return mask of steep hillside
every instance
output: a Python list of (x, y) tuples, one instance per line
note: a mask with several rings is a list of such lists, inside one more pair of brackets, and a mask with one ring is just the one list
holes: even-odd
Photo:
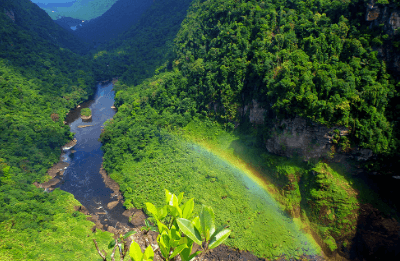
[(97, 49), (93, 55), (96, 66), (96, 75), (107, 79), (118, 76), (125, 82), (131, 84), (138, 84), (144, 79), (152, 76), (156, 68), (162, 66), (166, 68), (168, 60), (172, 60), (173, 54), (172, 50), (173, 44), (173, 40), (179, 30), (182, 20), (186, 17), (186, 12), (192, 0), (167, 0), (163, 1), (157, 1), (149, 8), (143, 14), (137, 23), (122, 35), (108, 44)]
[(108, 233), (92, 234), (93, 223), (87, 221), (84, 215), (75, 211), (74, 206), (79, 205), (72, 195), (61, 191), (50, 194), (32, 185), (35, 181), (43, 182), (48, 180), (47, 171), (60, 158), (60, 147), (74, 136), (63, 123), (66, 113), (80, 102), (89, 98), (93, 93), (95, 80), (91, 70), (92, 64), (67, 48), (79, 50), (75, 37), (54, 23), (46, 13), (28, 0), (0, 1), (0, 156), (0, 240), (0, 260), (81, 260), (88, 257), (95, 258), (96, 254), (94, 249), (87, 250), (92, 244), (91, 239), (95, 237), (104, 243), (112, 238)]
[(79, 24), (82, 24), (82, 20), (80, 19), (76, 19), (69, 17), (63, 17), (56, 20), (55, 19), (55, 23), (56, 23), (62, 27), (66, 30), (70, 32), (74, 31), (70, 28), (74, 26), (76, 27), (81, 25)]
[[(69, 49), (76, 53), (83, 53), (85, 49), (84, 45), (71, 33), (67, 32), (53, 21), (46, 13), (35, 4), (30, 1), (15, 1), (5, 0), (0, 3), (1, 11), (4, 15), (4, 19), (9, 19), (1, 24), (2, 28), (1, 51), (3, 53), (11, 53), (15, 52), (15, 47), (13, 50), (13, 44), (30, 45), (44, 45), (43, 40), (48, 41), (45, 43), (49, 43), (49, 49), (55, 46)], [(17, 33), (16, 35), (12, 35), (12, 33)]]
[[(175, 39), (174, 59), (157, 70), (155, 76), (137, 85), (136, 72), (116, 84), (118, 113), (105, 129), (101, 139), (104, 143), (106, 169), (120, 184), (126, 199), (126, 206), (141, 206), (149, 196), (155, 200), (163, 195), (146, 187), (148, 178), (180, 190), (189, 187), (200, 195), (211, 193), (216, 197), (199, 196), (200, 203), (219, 204), (219, 198), (236, 197), (183, 182), (186, 172), (193, 172), (193, 179), (204, 173), (199, 179), (225, 183), (218, 180), (218, 174), (208, 173), (193, 160), (174, 166), (175, 155), (179, 155), (179, 162), (191, 156), (178, 145), (185, 142), (216, 143), (215, 147), (224, 142), (225, 132), (231, 132), (234, 137), (225, 148), (234, 150), (234, 155), (256, 170), (273, 187), (276, 198), (284, 205), (287, 212), (309, 224), (327, 254), (333, 256), (338, 255), (357, 260), (378, 258), (384, 254), (394, 260), (400, 254), (396, 246), (400, 243), (398, 208), (390, 199), (387, 204), (364, 182), (367, 175), (360, 170), (364, 161), (376, 157), (398, 156), (399, 138), (397, 132), (398, 111), (394, 105), (398, 97), (399, 82), (396, 74), (387, 70), (386, 62), (381, 55), (381, 48), (391, 43), (395, 46), (399, 38), (396, 21), (392, 35), (372, 27), (366, 19), (368, 2), (361, 0), (343, 2), (333, 1), (247, 1), (195, 0)], [(227, 244), (243, 249), (251, 250), (264, 257), (273, 255), (282, 250), (273, 245), (267, 246), (275, 251), (257, 249), (256, 237), (243, 239), (251, 234), (243, 232), (245, 236), (231, 238)], [(117, 73), (130, 61), (128, 56), (117, 63), (106, 63)], [(99, 60), (114, 56), (105, 51), (96, 54), (95, 59)], [(269, 155), (266, 150), (289, 157), (299, 157), (300, 161)], [(398, 2), (394, 0), (389, 7), (393, 14)], [(252, 231), (252, 223), (245, 227)], [(382, 5), (380, 10), (390, 10)], [(189, 142), (181, 137), (190, 137)], [(366, 161), (372, 165), (377, 161)], [(179, 180), (176, 185), (170, 181)], [(299, 147), (289, 147), (292, 143)], [(240, 231), (232, 225), (234, 231)]]
[(141, 16), (153, 3), (152, 1), (144, 0), (117, 0), (104, 14), (97, 18), (82, 23), (82, 26), (78, 26), (74, 33), (78, 37), (85, 42), (96, 46), (100, 44), (108, 42), (116, 38), (139, 20)]

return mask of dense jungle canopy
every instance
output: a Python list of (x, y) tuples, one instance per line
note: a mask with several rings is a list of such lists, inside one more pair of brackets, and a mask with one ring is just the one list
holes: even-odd
[[(241, 196), (218, 189), (218, 174), (209, 173), (208, 162), (198, 163), (185, 144), (186, 139), (222, 145), (224, 139), (238, 142), (251, 156), (241, 155), (268, 176), (276, 189), (277, 199), (289, 213), (309, 223), (327, 254), (351, 255), (349, 248), (363, 256), (380, 257), (384, 248), (393, 257), (399, 254), (392, 242), (400, 242), (397, 236), (391, 234), (372, 252), (367, 251), (359, 230), (371, 231), (361, 226), (363, 205), (373, 206), (386, 218), (399, 221), (396, 203), (381, 200), (369, 187), (335, 165), (328, 155), (307, 163), (268, 154), (264, 142), (275, 134), (270, 130), (276, 122), (297, 117), (329, 127), (345, 127), (350, 135), (333, 139), (343, 155), (355, 148), (370, 149), (374, 155), (369, 161), (356, 164), (367, 171), (392, 176), (398, 173), (400, 137), (398, 122), (400, 118), (399, 71), (390, 61), (400, 54), (400, 30), (387, 21), (376, 25), (366, 20), (367, 0), (264, 0), (165, 0), (143, 5), (129, 28), (95, 45), (83, 31), (72, 32), (56, 24), (47, 13), (29, 0), (5, 0), (0, 2), (0, 260), (13, 260), (97, 260), (98, 256), (91, 242), (93, 238), (105, 246), (113, 235), (107, 232), (91, 233), (92, 224), (73, 207), (79, 204), (71, 194), (58, 190), (48, 194), (35, 187), (32, 183), (48, 181), (47, 170), (60, 158), (60, 147), (74, 137), (64, 122), (67, 112), (92, 96), (97, 81), (115, 80), (117, 114), (107, 124), (101, 137), (105, 169), (119, 184), (124, 195), (126, 208), (142, 208), (148, 199), (160, 204), (163, 196), (162, 188), (170, 186), (175, 194), (181, 191), (200, 198), (196, 207), (205, 202), (216, 207), (222, 202), (203, 196), (204, 190), (184, 182), (198, 174), (198, 184), (215, 183), (215, 195), (242, 200)], [(217, 222), (231, 214), (235, 235), (226, 242), (229, 246), (251, 251), (259, 257), (278, 258), (279, 246), (254, 244), (258, 232), (252, 229), (261, 222), (255, 216), (252, 224), (243, 228), (239, 217), (232, 214), (230, 203)], [(111, 19), (127, 1), (107, 1), (108, 17), (94, 19), (86, 31), (94, 35), (103, 29), (95, 21), (106, 21), (109, 33), (118, 26)], [(262, 124), (252, 124), (243, 111), (254, 99), (264, 110)], [(400, 0), (377, 0), (374, 5), (389, 12), (399, 12)], [(243, 215), (252, 215), (248, 208)]]

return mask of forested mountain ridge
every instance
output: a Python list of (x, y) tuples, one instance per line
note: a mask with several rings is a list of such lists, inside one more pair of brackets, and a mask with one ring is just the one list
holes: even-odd
[(379, 153), (396, 150), (397, 145), (392, 135), (393, 127), (387, 118), (387, 108), (391, 99), (396, 96), (396, 80), (387, 73), (385, 63), (378, 59), (377, 54), (373, 49), (377, 44), (373, 37), (376, 32), (370, 30), (364, 20), (365, 15), (363, 1), (351, 1), (346, 4), (335, 5), (335, 1), (314, 2), (308, 6), (302, 1), (277, 2), (275, 7), (267, 3), (244, 3), (208, 1), (198, 5), (202, 15), (190, 15), (185, 21), (176, 39), (179, 57), (175, 62), (184, 75), (193, 80), (187, 92), (194, 96), (200, 108), (210, 110), (209, 104), (218, 104), (221, 108), (216, 114), (227, 121), (240, 121), (240, 108), (253, 99), (263, 103), (267, 115), (282, 117), (301, 116), (329, 126), (341, 125), (349, 128), (358, 144)]
[(144, 0), (118, 0), (102, 15), (89, 21), (82, 22), (82, 26), (78, 26), (76, 30), (72, 33), (85, 42), (96, 46), (98, 45), (106, 43), (116, 38), (133, 25), (140, 19), (142, 15), (153, 3), (152, 1)]
[(13, 33), (18, 33), (17, 38), (20, 41), (24, 41), (25, 46), (31, 44), (35, 45), (37, 41), (41, 41), (46, 40), (50, 45), (69, 49), (76, 53), (83, 53), (85, 46), (71, 33), (65, 31), (48, 16), (46, 12), (30, 1), (17, 1), (5, 0), (0, 3), (0, 5), (2, 16), (5, 20), (1, 23), (2, 29), (1, 51), (4, 53), (11, 53), (16, 50), (12, 48), (13, 40), (11, 40)]
[(111, 42), (96, 49), (92, 54), (93, 59), (96, 65), (96, 75), (101, 78), (108, 79), (117, 76), (124, 82), (130, 84), (138, 84), (144, 79), (152, 76), (156, 68), (162, 66), (171, 68), (171, 64), (167, 65), (173, 58), (173, 40), (180, 27), (181, 22), (185, 18), (187, 10), (192, 0), (166, 0), (164, 1), (156, 1), (145, 11), (137, 22), (128, 30)]
[(58, 162), (61, 154), (60, 147), (74, 136), (63, 122), (68, 111), (79, 103), (88, 99), (94, 92), (95, 79), (92, 70), (92, 63), (72, 51), (81, 52), (79, 40), (52, 21), (46, 13), (28, 0), (0, 1), (0, 183), (0, 260), (37, 260), (41, 259), (56, 260), (64, 259), (81, 260), (92, 255), (95, 259), (95, 254), (88, 253), (87, 245), (91, 244), (89, 234), (103, 241), (111, 238), (110, 233), (91, 234), (92, 223), (86, 220), (85, 216), (75, 211), (73, 207), (80, 204), (68, 193), (58, 190), (50, 194), (32, 185), (34, 181), (43, 182), (48, 180), (47, 171), (54, 163)]
[[(9, 148), (16, 148), (13, 139), (8, 139), (6, 130), (12, 126), (1, 125), (5, 128), (2, 133), (2, 137), (6, 143), (2, 147), (2, 157), (9, 159), (19, 154), (36, 155), (25, 150), (25, 146), (34, 149), (29, 143), (35, 143), (46, 150), (58, 148), (69, 135), (68, 130), (60, 127), (67, 111), (78, 103), (88, 98), (93, 92), (95, 80), (91, 68), (91, 62), (86, 60), (65, 47), (69, 47), (70, 42), (79, 43), (75, 37), (53, 22), (46, 13), (28, 0), (2, 2), (0, 8), (13, 13), (14, 19), (10, 18), (6, 12), (0, 12), (1, 28), (0, 26), (1, 41), (0, 55), (3, 79), (2, 84), (1, 100), (4, 105), (1, 109), (5, 116), (9, 114), (8, 110), (12, 111), (13, 123), (32, 114), (47, 115), (50, 122), (57, 125), (56, 129), (62, 133), (63, 138), (53, 135), (54, 145), (45, 146), (46, 142), (42, 144), (48, 137), (28, 139), (27, 144), (23, 145), (14, 152), (5, 152)], [(49, 116), (53, 113), (59, 115), (54, 123)], [(23, 112), (25, 107), (28, 114), (18, 114), (19, 110)], [(35, 128), (30, 124), (23, 124), (30, 128)], [(45, 156), (43, 160), (48, 161), (49, 157)], [(41, 162), (32, 161), (30, 165)], [(18, 135), (30, 135), (27, 133), (21, 133)], [(36, 134), (41, 133), (36, 130)]]

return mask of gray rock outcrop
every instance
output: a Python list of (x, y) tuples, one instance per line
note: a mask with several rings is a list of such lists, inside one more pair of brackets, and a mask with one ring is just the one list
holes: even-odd
[(394, 42), (396, 36), (400, 35), (400, 8), (393, 3), (389, 4), (377, 4), (375, 0), (370, 0), (367, 6), (366, 11), (366, 20), (369, 24), (370, 28), (374, 30), (383, 30), (384, 34), (386, 34), (388, 38), (384, 39), (384, 44), (376, 49), (378, 52), (380, 58), (387, 62), (388, 69), (395, 72), (400, 72), (400, 54), (397, 47), (393, 46)]
[[(349, 136), (349, 130), (342, 126), (328, 127), (305, 119), (300, 117), (296, 117), (292, 119), (279, 120), (272, 128), (272, 134), (270, 138), (266, 140), (265, 145), (268, 151), (275, 154), (288, 157), (298, 156), (307, 161), (314, 158), (331, 157), (337, 152), (341, 152), (333, 142), (334, 131), (339, 129), (339, 136)], [(344, 155), (359, 161), (367, 160), (373, 156), (372, 151), (368, 149), (355, 148), (344, 154)]]

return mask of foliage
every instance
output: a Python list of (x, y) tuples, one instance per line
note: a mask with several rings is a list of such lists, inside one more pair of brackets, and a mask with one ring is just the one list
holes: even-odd
[(304, 176), (306, 186), (302, 188), (305, 193), (307, 204), (305, 207), (309, 210), (309, 218), (315, 222), (320, 227), (318, 231), (324, 241), (332, 251), (336, 248), (335, 238), (337, 241), (354, 236), (358, 218), (359, 200), (357, 199), (359, 194), (347, 180), (341, 175), (336, 172), (325, 163), (318, 163), (308, 174)]
[(80, 111), (82, 116), (87, 116), (85, 117), (91, 116), (92, 113), (91, 112), (90, 108), (82, 108), (84, 109), (80, 109), (82, 110)]
[[(92, 233), (93, 224), (82, 214), (74, 210), (74, 206), (80, 205), (71, 194), (57, 190), (50, 194), (36, 187), (31, 183), (45, 181), (47, 169), (60, 159), (60, 147), (74, 136), (63, 123), (66, 113), (80, 102), (86, 100), (93, 94), (94, 80), (91, 63), (66, 48), (70, 48), (78, 52), (82, 50), (77, 39), (54, 23), (42, 10), (28, 0), (0, 1), (0, 159), (0, 250), (0, 260), (72, 260), (95, 259), (92, 249), (86, 248), (94, 237), (103, 245), (111, 239), (111, 234), (104, 232)], [(14, 12), (14, 21), (7, 15)]]
[(377, 153), (383, 153), (395, 149), (395, 144), (392, 138), (393, 124), (387, 120), (386, 109), (391, 98), (395, 97), (395, 80), (387, 73), (385, 63), (378, 59), (370, 40), (374, 32), (367, 28), (364, 19), (364, 8), (361, 1), (351, 1), (338, 5), (336, 1), (272, 1), (268, 2), (250, 1), (227, 1), (212, 0), (194, 2), (175, 40), (178, 57), (173, 63), (187, 79), (188, 84), (180, 91), (184, 91), (197, 103), (197, 111), (207, 111), (225, 122), (229, 121), (237, 122), (241, 121), (241, 108), (254, 98), (267, 108), (266, 116), (276, 115), (281, 118), (298, 115), (326, 125), (342, 125), (351, 128), (353, 138), (363, 147), (372, 149)]
[(115, 40), (104, 46), (99, 47), (93, 52), (92, 57), (96, 63), (95, 72), (98, 78), (107, 79), (118, 77), (126, 83), (136, 85), (145, 79), (152, 76), (157, 68), (161, 67), (160, 71), (165, 70), (169, 60), (173, 60), (173, 40), (180, 27), (180, 25), (192, 0), (167, 0), (163, 1), (155, 1), (141, 16), (138, 22)]
[(130, 248), (130, 257), (132, 257), (133, 261), (149, 261), (154, 259), (154, 252), (151, 245), (149, 245), (146, 249), (144, 253), (142, 253), (140, 246), (134, 241), (132, 241)]
[(141, 0), (120, 0), (114, 3), (104, 14), (97, 18), (89, 21), (85, 21), (79, 24), (73, 34), (83, 40), (83, 41), (92, 45), (96, 48), (100, 45), (113, 40), (126, 31), (139, 20), (144, 11), (153, 4), (153, 1)]
[[(225, 225), (217, 229), (215, 228), (214, 213), (212, 208), (203, 205), (199, 216), (192, 218), (192, 214), (194, 207), (194, 199), (192, 198), (182, 204), (184, 192), (177, 196), (165, 190), (165, 204), (162, 208), (158, 209), (151, 203), (146, 203), (147, 210), (153, 217), (156, 221), (159, 233), (157, 240), (161, 253), (165, 260), (170, 260), (179, 255), (183, 261), (188, 261), (203, 252), (199, 250), (192, 254), (193, 243), (198, 244), (205, 253), (208, 250), (216, 247), (226, 240), (231, 232)], [(130, 252), (136, 253), (135, 249)], [(137, 254), (131, 254), (132, 257)], [(182, 236), (183, 233), (186, 237)]]
[[(86, 50), (86, 45), (83, 43), (70, 32), (68, 32), (53, 22), (51, 18), (40, 8), (35, 4), (28, 0), (4, 0), (0, 2), (1, 13), (0, 11), (0, 33), (1, 37), (0, 46), (0, 57), (5, 57), (11, 61), (17, 60), (19, 64), (23, 64), (34, 67), (35, 63), (39, 70), (47, 59), (52, 64), (56, 60), (49, 58), (60, 52), (59, 48), (67, 48), (71, 50), (75, 53), (84, 53)], [(69, 62), (73, 63), (77, 56), (69, 55), (71, 56), (60, 61), (62, 65)], [(11, 18), (7, 16), (6, 12), (12, 12), (14, 15), (15, 23)], [(21, 60), (21, 55), (26, 60)]]
[(72, 195), (63, 191), (56, 189), (52, 193), (48, 193), (31, 185), (20, 183), (24, 178), (23, 173), (18, 173), (17, 168), (11, 168), (9, 175), (12, 175), (6, 181), (0, 172), (1, 179), (0, 188), (0, 235), (0, 260), (83, 260), (85, 259), (96, 260), (95, 250), (94, 247), (87, 248), (91, 245), (91, 239), (96, 238), (103, 246), (112, 238), (111, 234), (106, 232), (92, 233), (93, 223), (86, 220), (86, 216), (74, 210), (74, 206), (80, 205), (80, 203), (74, 199)]
[(52, 22), (42, 10), (28, 0), (20, 0), (16, 1), (1, 1), (0, 9), (12, 10), (16, 18), (14, 23), (4, 12), (0, 12), (0, 32), (1, 36), (0, 47), (0, 130), (0, 157), (5, 159), (10, 165), (22, 168), (27, 174), (26, 179), (30, 182), (35, 180), (39, 181), (49, 167), (59, 159), (60, 153), (59, 147), (65, 144), (67, 140), (72, 138), (68, 126), (64, 126), (63, 121), (68, 110), (92, 96), (95, 81), (91, 69), (91, 63), (61, 46), (69, 46), (68, 42), (76, 42), (75, 38)]
[[(135, 87), (128, 87), (118, 83), (114, 86), (117, 93), (115, 103), (118, 107), (118, 112), (105, 127), (101, 137), (104, 152), (104, 167), (113, 179), (118, 182), (124, 195), (126, 207), (144, 208), (146, 202), (153, 202), (158, 207), (162, 207), (164, 200), (160, 191), (167, 187), (174, 191), (181, 191), (190, 197), (195, 198), (195, 213), (200, 213), (202, 203), (219, 210), (216, 220), (217, 227), (228, 222), (232, 233), (225, 243), (230, 246), (251, 251), (257, 255), (271, 258), (283, 254), (293, 256), (317, 252), (313, 246), (304, 250), (295, 250), (304, 242), (311, 241), (298, 231), (291, 218), (287, 217), (273, 199), (259, 190), (254, 194), (248, 189), (250, 185), (245, 183), (244, 173), (224, 161), (217, 156), (177, 135), (183, 126), (191, 126), (195, 129), (205, 130), (196, 137), (205, 139), (223, 132), (219, 125), (205, 118), (188, 124), (192, 117), (202, 117), (195, 113), (194, 106), (190, 99), (181, 100), (175, 96), (177, 88), (185, 79), (175, 72), (161, 74)], [(222, 136), (220, 140), (233, 141)], [(243, 217), (247, 218), (243, 225)], [(165, 88), (166, 83), (170, 88)]]

